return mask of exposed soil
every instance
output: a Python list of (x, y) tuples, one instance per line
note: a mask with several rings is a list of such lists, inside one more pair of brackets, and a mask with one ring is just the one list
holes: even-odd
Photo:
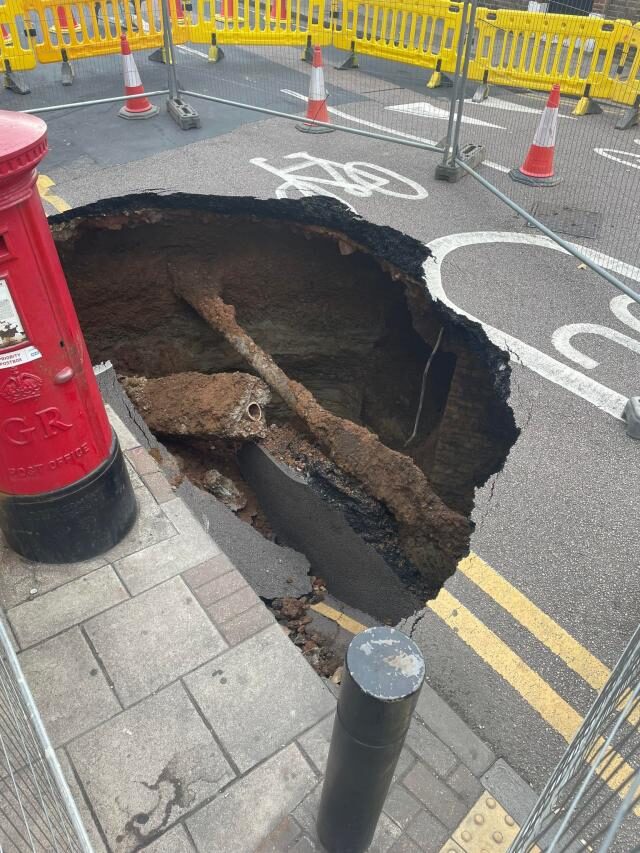
[[(55, 217), (52, 228), (93, 361), (111, 360), (149, 424), (182, 461), (183, 473), (203, 488), (221, 485), (212, 470), (231, 480), (239, 513), (266, 534), (287, 543), (287, 529), (271, 530), (235, 460), (246, 439), (259, 440), (279, 462), (291, 467), (314, 491), (343, 512), (353, 530), (384, 559), (406, 586), (422, 581), (421, 594), (434, 595), (469, 547), (474, 490), (501, 468), (518, 433), (508, 404), (509, 372), (507, 356), (490, 343), (481, 328), (432, 301), (421, 280), (426, 247), (391, 229), (369, 225), (328, 199), (274, 202), (210, 197), (146, 195), (112, 200)], [(208, 324), (182, 297), (202, 309), (193, 294), (224, 310)], [(414, 427), (425, 367), (440, 337), (426, 377), (424, 402), (414, 440), (406, 445)], [(249, 397), (258, 393), (262, 421), (247, 417)], [(259, 365), (236, 342), (244, 334), (262, 360)], [(276, 390), (268, 403), (266, 387), (256, 371)], [(313, 573), (327, 578), (327, 566), (312, 566)], [(286, 386), (271, 380), (283, 374)]]
[(226, 438), (240, 440), (263, 437), (266, 431), (266, 423), (262, 408), (272, 399), (268, 387), (257, 377), (244, 373), (237, 372), (208, 375), (194, 372), (187, 372), (154, 379), (143, 377), (124, 377), (123, 384), (130, 398), (139, 409), (150, 428), (155, 432), (163, 434), (187, 436), (194, 438)]

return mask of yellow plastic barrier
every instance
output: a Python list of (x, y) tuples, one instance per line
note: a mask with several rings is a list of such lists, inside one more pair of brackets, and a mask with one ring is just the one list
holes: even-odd
[(0, 71), (22, 71), (34, 69), (36, 63), (36, 57), (25, 29), (22, 4), (13, 0), (7, 3), (0, 3)]
[(604, 81), (610, 80), (609, 73), (616, 65), (616, 53), (620, 48), (618, 41), (619, 24), (623, 23), (578, 16), (534, 13), (503, 10), (492, 11), (482, 8), (477, 12), (475, 54), (469, 68), (470, 78), (506, 85), (549, 90), (554, 83), (559, 83), (563, 94), (583, 95), (588, 84), (591, 88), (591, 94), (596, 96), (596, 87), (601, 88)]
[(335, 47), (429, 68), (436, 68), (443, 71), (454, 71), (456, 62), (456, 52), (462, 21), (463, 3), (455, 2), (449, 3), (438, 0), (368, 0), (339, 0), (337, 18), (332, 43)]
[[(609, 78), (599, 79), (594, 89), (594, 96), (614, 101), (618, 103), (630, 105), (636, 104), (640, 93), (640, 24), (631, 27), (630, 22), (618, 21), (615, 35), (617, 44), (622, 46), (615, 73)], [(627, 62), (632, 57), (630, 63), (627, 68)]]
[[(26, 14), (30, 21), (32, 44), (39, 63), (58, 62), (65, 57), (70, 60), (120, 53), (120, 35), (125, 32), (132, 50), (155, 48), (162, 46), (163, 38), (159, 0), (83, 0), (77, 3), (72, 0), (23, 0)], [(188, 26), (181, 3), (171, 0), (172, 36), (176, 43), (184, 43), (188, 37)]]
[(314, 44), (327, 45), (331, 43), (331, 25), (330, 4), (321, 0), (298, 0), (294, 3), (289, 0), (239, 0), (217, 0), (217, 9), (215, 0), (194, 0), (190, 13), (191, 21), (188, 27), (190, 41), (215, 44), (217, 38), (222, 44), (251, 45), (272, 45), (297, 46), (306, 44), (308, 36), (312, 36)]

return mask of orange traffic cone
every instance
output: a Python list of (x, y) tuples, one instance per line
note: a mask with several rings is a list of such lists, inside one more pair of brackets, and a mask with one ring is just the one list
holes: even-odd
[(123, 63), (125, 90), (125, 95), (129, 96), (125, 104), (119, 111), (120, 116), (127, 119), (146, 119), (154, 116), (159, 112), (158, 107), (152, 104), (144, 94), (144, 89), (126, 36), (122, 34), (121, 39), (121, 51)]
[(513, 180), (533, 186), (553, 186), (560, 182), (561, 178), (554, 175), (554, 155), (560, 97), (560, 84), (555, 84), (552, 88), (547, 103), (541, 116), (539, 124), (524, 163), (519, 169), (512, 169), (508, 174)]
[(309, 133), (321, 133), (332, 132), (334, 128), (312, 123), (319, 122), (329, 123), (329, 116), (327, 108), (327, 94), (324, 83), (323, 63), (321, 50), (320, 46), (314, 46), (308, 103), (305, 117), (308, 121), (302, 124), (295, 125), (298, 130)]
[[(66, 8), (62, 6), (57, 6), (57, 15), (61, 33), (66, 35), (70, 31)], [(80, 24), (76, 18), (72, 9), (71, 8), (72, 29), (77, 33), (81, 32), (82, 29)], [(54, 33), (57, 31), (55, 25), (49, 28), (49, 32)]]
[(13, 47), (13, 42), (10, 30), (7, 24), (0, 24), (0, 30), (2, 37), (3, 42), (6, 47)]
[[(287, 0), (280, 0), (279, 4), (280, 10), (280, 21), (286, 21), (287, 17)], [(271, 19), (277, 19), (278, 15), (278, 0), (271, 0), (270, 13)]]
[(175, 0), (175, 4), (176, 18), (179, 25), (184, 25), (185, 21), (184, 8), (181, 0)]

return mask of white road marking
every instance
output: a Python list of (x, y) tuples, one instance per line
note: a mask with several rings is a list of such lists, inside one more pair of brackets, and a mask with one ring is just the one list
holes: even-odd
[[(640, 169), (640, 153), (624, 151), (624, 150), (601, 148), (594, 148), (594, 152), (608, 159), (636, 169)], [(634, 143), (640, 145), (640, 139), (633, 139)], [(615, 156), (613, 155), (623, 155), (623, 157)]]
[[(358, 198), (369, 198), (376, 192), (384, 195), (402, 199), (422, 200), (428, 197), (427, 190), (419, 184), (391, 170), (373, 164), (357, 161), (342, 163), (313, 156), (305, 152), (297, 152), (284, 156), (283, 160), (297, 161), (288, 166), (279, 168), (270, 164), (265, 158), (252, 158), (250, 163), (271, 172), (284, 182), (274, 190), (277, 198), (286, 198), (292, 189), (305, 197), (318, 195), (329, 196), (344, 202), (342, 198), (334, 193), (334, 189)], [(310, 174), (302, 174), (302, 170), (310, 170)]]
[[(433, 105), (425, 101), (388, 106), (385, 109), (390, 111), (399, 112), (410, 115), (414, 115), (425, 118), (433, 118), (448, 121), (449, 117), (450, 111)], [(490, 123), (464, 115), (462, 117), (462, 123), (504, 130), (506, 130), (506, 127)]]
[(630, 306), (637, 303), (634, 299), (624, 294), (620, 294), (612, 299), (609, 306), (611, 311), (617, 319), (635, 331), (640, 333), (640, 319), (636, 318), (629, 310)]
[[(458, 306), (448, 298), (442, 284), (441, 267), (447, 255), (456, 249), (468, 246), (498, 243), (513, 243), (538, 247), (568, 253), (544, 235), (494, 231), (480, 231), (450, 235), (432, 240), (428, 245), (434, 255), (424, 263), (424, 273), (428, 289), (432, 296), (473, 321), (478, 322), (495, 344), (510, 352), (515, 361), (529, 368), (544, 378), (589, 402), (602, 411), (621, 421), (627, 398), (610, 388), (596, 381), (515, 337), (484, 322)], [(611, 268), (613, 263), (620, 263), (615, 259), (599, 256), (599, 262), (603, 267)], [(640, 281), (640, 268), (629, 268), (636, 271), (633, 280)], [(578, 246), (581, 251), (588, 252), (585, 248)]]
[[(507, 101), (491, 96), (486, 99), (478, 103), (474, 102), (470, 99), (465, 99), (465, 105), (476, 107), (488, 107), (510, 111), (514, 111), (532, 114), (539, 116), (542, 112), (542, 108), (533, 108), (516, 103)], [(573, 120), (578, 120), (573, 116), (560, 113), (558, 117)]]
[(208, 54), (193, 48), (188, 47), (184, 45), (175, 45), (176, 49), (187, 53), (199, 56), (203, 58), (208, 61)]
[[(397, 130), (390, 127), (353, 116), (334, 107), (328, 106), (329, 113), (357, 124), (370, 127), (376, 130), (431, 145), (438, 145), (436, 141)], [(504, 173), (508, 173), (510, 169), (492, 161), (484, 160), (483, 165)], [(289, 89), (280, 89), (281, 93), (285, 94), (303, 101), (308, 101), (307, 96)]]
[(580, 352), (571, 342), (574, 336), (580, 334), (588, 334), (603, 337), (640, 355), (640, 341), (608, 327), (597, 324), (585, 323), (578, 323), (564, 325), (556, 330), (552, 336), (552, 341), (557, 350), (563, 355), (588, 370), (596, 368), (600, 362)]

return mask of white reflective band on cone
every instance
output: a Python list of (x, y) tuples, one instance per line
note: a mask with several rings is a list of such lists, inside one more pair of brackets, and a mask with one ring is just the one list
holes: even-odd
[(326, 99), (327, 95), (324, 84), (324, 80), (323, 69), (320, 67), (313, 67), (311, 73), (309, 99), (311, 101), (323, 101)]
[(133, 55), (129, 54), (130, 55), (123, 55), (124, 81), (126, 88), (142, 87), (141, 79), (138, 72)]
[(553, 147), (555, 144), (556, 132), (558, 120), (558, 108), (545, 107), (544, 111), (534, 137), (533, 144), (540, 147)]

